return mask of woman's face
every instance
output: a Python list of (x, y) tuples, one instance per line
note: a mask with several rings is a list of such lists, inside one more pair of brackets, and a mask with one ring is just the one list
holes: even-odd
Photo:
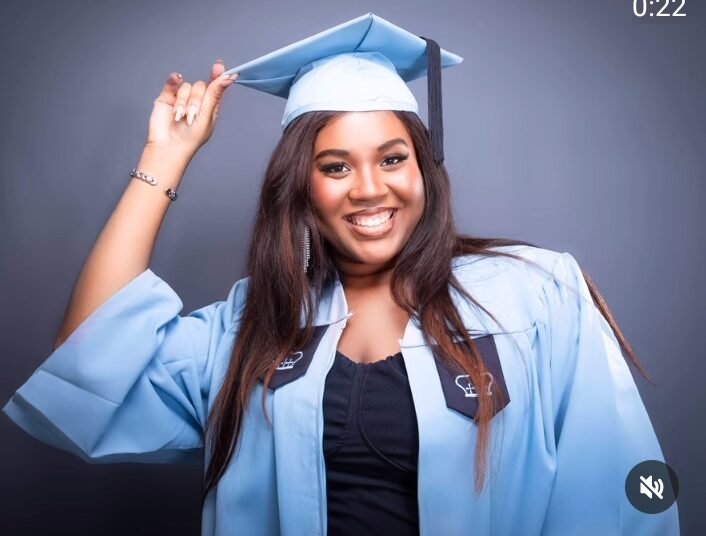
[(399, 253), (413, 232), (422, 215), (425, 200), (423, 182), (411, 138), (402, 122), (390, 111), (349, 112), (333, 120), (320, 130), (315, 142), (312, 175), (312, 195), (319, 228), (336, 253), (336, 262), (345, 275), (367, 275), (390, 266), (384, 266)]

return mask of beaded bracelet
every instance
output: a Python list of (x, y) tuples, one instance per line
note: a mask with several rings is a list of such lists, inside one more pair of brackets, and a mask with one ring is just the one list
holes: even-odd
[[(139, 171), (135, 168), (133, 168), (130, 173), (130, 177), (138, 178), (154, 186), (158, 184), (158, 182), (156, 178), (143, 172)], [(170, 188), (166, 188), (164, 191), (165, 195), (173, 202), (177, 199), (178, 195), (175, 191)]]

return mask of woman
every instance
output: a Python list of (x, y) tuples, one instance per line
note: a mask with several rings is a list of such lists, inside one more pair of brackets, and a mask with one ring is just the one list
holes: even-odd
[[(454, 227), (448, 178), (443, 163), (439, 91), (440, 71), (461, 59), (370, 13), (242, 66), (229, 79), (221, 61), (213, 65), (210, 82), (188, 83), (172, 73), (154, 104), (146, 146), (130, 183), (86, 260), (52, 354), (10, 400), (3, 410), (32, 436), (94, 462), (206, 462), (202, 534), (288, 534), (677, 534), (677, 506), (654, 516), (636, 511), (624, 497), (627, 472), (642, 460), (664, 458), (621, 351), (644, 373), (594, 285), (585, 277), (573, 257), (520, 242), (458, 235)], [(157, 232), (190, 159), (211, 136), (225, 89), (237, 78), (245, 85), (287, 98), (281, 138), (267, 167), (248, 256), (248, 277), (235, 282), (226, 299), (180, 317), (180, 297), (148, 267)], [(424, 127), (405, 81), (429, 73), (430, 129)]]

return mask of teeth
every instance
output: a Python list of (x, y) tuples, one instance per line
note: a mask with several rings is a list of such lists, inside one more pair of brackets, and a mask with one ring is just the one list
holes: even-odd
[(388, 221), (392, 216), (394, 209), (390, 209), (390, 210), (383, 214), (370, 217), (357, 217), (351, 216), (347, 218), (350, 221), (356, 225), (367, 227), (375, 227), (380, 225)]

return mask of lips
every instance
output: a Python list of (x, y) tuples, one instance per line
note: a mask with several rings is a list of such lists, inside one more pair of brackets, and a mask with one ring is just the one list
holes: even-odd
[[(376, 221), (376, 218), (382, 220), (376, 225), (362, 225), (355, 222), (356, 218), (349, 216), (342, 218), (346, 221), (346, 225), (358, 236), (368, 238), (376, 238), (387, 234), (393, 229), (396, 218), (397, 209), (388, 209), (390, 210), (380, 212), (372, 218), (367, 218)], [(389, 219), (383, 219), (385, 214), (391, 212)]]
[(378, 207), (365, 209), (356, 211), (348, 214), (343, 217), (353, 217), (361, 215), (373, 215), (385, 212), (397, 207), (383, 206)]
[(392, 208), (385, 209), (377, 209), (370, 213), (367, 211), (360, 211), (343, 217), (343, 218), (355, 225), (370, 226), (375, 226), (389, 219), (393, 216), (396, 209)]

